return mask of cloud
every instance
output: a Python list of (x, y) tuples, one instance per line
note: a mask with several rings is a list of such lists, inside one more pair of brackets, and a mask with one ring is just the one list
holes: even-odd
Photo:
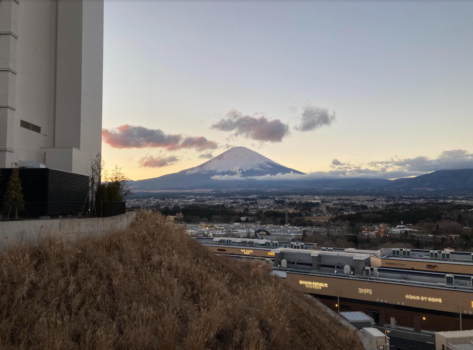
[(139, 160), (140, 167), (157, 168), (165, 167), (171, 165), (175, 163), (180, 160), (177, 157), (173, 156), (161, 157), (163, 156), (154, 157), (150, 155), (148, 155), (144, 157)]
[(369, 169), (361, 169), (361, 168), (356, 171), (350, 172), (334, 170), (325, 172), (322, 171), (318, 172), (313, 172), (308, 174), (290, 173), (281, 173), (274, 175), (253, 176), (247, 177), (243, 177), (240, 175), (225, 175), (221, 176), (217, 175), (212, 177), (212, 179), (217, 180), (224, 181), (247, 180), (270, 181), (306, 181), (324, 179), (356, 178), (386, 178), (378, 175), (376, 171)]
[(166, 134), (162, 131), (158, 129), (149, 129), (144, 127), (125, 124), (114, 129), (109, 130), (104, 128), (102, 131), (102, 137), (104, 141), (112, 147), (121, 149), (126, 148), (163, 148), (167, 149), (175, 146), (179, 144), (182, 138), (182, 135), (176, 135)]
[(335, 173), (342, 177), (362, 177), (385, 178), (398, 178), (403, 177), (416, 176), (440, 170), (459, 169), (473, 169), (473, 154), (465, 150), (448, 150), (442, 152), (437, 158), (430, 158), (426, 156), (420, 156), (412, 158), (396, 158), (388, 160), (378, 161), (372, 161), (365, 164), (353, 164), (349, 162), (341, 163), (337, 158), (332, 161), (331, 167)]
[(242, 177), (241, 174), (237, 174), (235, 175), (216, 175), (211, 177), (211, 179), (215, 180), (224, 181), (244, 181), (250, 178), (246, 177)]
[(465, 150), (449, 150), (447, 151), (443, 151), (437, 158), (431, 159), (425, 156), (420, 156), (412, 158), (397, 159), (393, 159), (386, 161), (375, 161), (368, 163), (369, 166), (387, 172), (395, 170), (402, 170), (409, 173), (416, 174), (426, 173), (438, 170), (459, 169), (466, 169), (473, 168), (473, 154)]
[(368, 178), (393, 179), (421, 175), (439, 170), (460, 169), (473, 169), (473, 154), (465, 150), (450, 150), (442, 152), (437, 158), (431, 158), (424, 156), (420, 156), (412, 158), (397, 159), (393, 159), (385, 161), (373, 161), (366, 164), (354, 164), (350, 162), (342, 162), (337, 159), (332, 160), (331, 166), (332, 170), (314, 172), (307, 174), (299, 174), (293, 173), (258, 176), (243, 178), (239, 175), (231, 176), (214, 176), (213, 179), (227, 181), (240, 179), (259, 180), (306, 180), (353, 178)]
[(302, 132), (311, 131), (319, 128), (323, 126), (329, 126), (337, 119), (334, 113), (330, 114), (326, 108), (321, 108), (309, 105), (306, 105), (303, 110), (301, 123), (295, 127), (295, 129)]
[(201, 159), (210, 159), (214, 158), (213, 154), (209, 153), (203, 153), (205, 154), (200, 154), (199, 157)]
[(232, 110), (223, 118), (212, 126), (213, 129), (232, 133), (232, 136), (240, 136), (254, 140), (264, 142), (281, 142), (283, 138), (289, 134), (289, 126), (283, 123), (278, 119), (270, 120), (263, 116), (258, 117), (246, 116), (236, 110)]
[(216, 149), (218, 148), (218, 144), (215, 142), (207, 140), (205, 137), (187, 137), (183, 139), (181, 143), (177, 145), (170, 148), (170, 150), (187, 149), (195, 149), (200, 152), (207, 150)]
[(121, 149), (138, 148), (162, 148), (171, 151), (183, 149), (194, 149), (200, 152), (207, 150), (218, 148), (218, 144), (203, 137), (184, 137), (179, 134), (167, 134), (158, 129), (151, 129), (144, 127), (125, 124), (114, 129), (102, 129), (102, 137), (104, 141), (112, 147)]

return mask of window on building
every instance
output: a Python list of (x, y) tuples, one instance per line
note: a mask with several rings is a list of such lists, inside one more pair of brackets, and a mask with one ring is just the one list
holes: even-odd
[(20, 126), (26, 129), (39, 133), (41, 133), (41, 127), (38, 126), (31, 123), (27, 122), (23, 120), (20, 121)]

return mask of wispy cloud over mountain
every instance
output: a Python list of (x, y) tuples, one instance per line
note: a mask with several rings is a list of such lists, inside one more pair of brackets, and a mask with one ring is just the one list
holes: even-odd
[(250, 139), (262, 142), (281, 142), (285, 136), (289, 135), (289, 126), (283, 123), (278, 119), (269, 120), (264, 116), (257, 117), (249, 116), (244, 116), (240, 111), (232, 110), (223, 118), (212, 126), (213, 129), (229, 132), (234, 136), (241, 136)]
[(184, 149), (194, 149), (200, 152), (207, 150), (212, 150), (218, 148), (218, 144), (203, 137), (184, 137), (179, 134), (167, 134), (159, 129), (151, 129), (144, 127), (125, 124), (114, 129), (102, 129), (102, 139), (113, 148), (125, 149), (128, 148), (160, 148), (172, 151)]
[(368, 163), (368, 165), (377, 169), (387, 172), (395, 170), (402, 170), (411, 173), (424, 173), (437, 170), (460, 169), (464, 169), (473, 168), (473, 153), (470, 153), (466, 150), (449, 150), (441, 153), (438, 157), (433, 159), (423, 156), (413, 158), (393, 159), (386, 161), (375, 161)]
[(199, 157), (201, 159), (210, 159), (214, 158), (213, 154), (209, 153), (202, 153), (204, 154), (200, 154)]
[(164, 157), (160, 156), (154, 157), (150, 155), (148, 155), (144, 157), (139, 160), (140, 167), (154, 168), (158, 168), (165, 167), (171, 165), (175, 163), (180, 160), (178, 158), (174, 156), (170, 156)]
[(202, 152), (206, 150), (213, 150), (218, 148), (218, 144), (215, 142), (208, 140), (204, 137), (185, 137), (182, 141), (182, 142), (175, 146), (173, 146), (168, 150), (189, 149), (195, 149), (200, 152)]
[(319, 128), (323, 126), (329, 126), (337, 119), (334, 113), (330, 114), (327, 108), (321, 108), (309, 105), (306, 105), (303, 110), (301, 123), (294, 128), (297, 130), (303, 132), (311, 131)]
[[(331, 164), (331, 170), (314, 172), (307, 174), (299, 174), (291, 173), (248, 177), (244, 179), (261, 180), (309, 180), (339, 178), (374, 178), (391, 179), (421, 175), (439, 170), (468, 169), (473, 169), (473, 154), (465, 150), (449, 150), (441, 153), (438, 157), (433, 159), (423, 156), (413, 158), (395, 159), (384, 161), (373, 161), (366, 164), (356, 164), (349, 162), (342, 162), (338, 159), (334, 159)], [(213, 179), (222, 181), (239, 180), (237, 175), (231, 176), (214, 176)]]
[(402, 159), (396, 158), (384, 161), (372, 161), (365, 164), (355, 164), (348, 162), (342, 162), (337, 159), (333, 160), (331, 165), (332, 171), (326, 172), (343, 177), (355, 177), (359, 176), (363, 177), (396, 178), (421, 175), (427, 173), (440, 170), (463, 169), (473, 168), (473, 154), (465, 150), (449, 150), (442, 152), (437, 158), (431, 158), (424, 156), (420, 156), (412, 158), (404, 158)]

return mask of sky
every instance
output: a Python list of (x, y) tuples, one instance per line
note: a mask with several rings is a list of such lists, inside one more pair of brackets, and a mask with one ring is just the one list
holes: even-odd
[(104, 96), (103, 117), (103, 157), (108, 168), (118, 165), (133, 180), (156, 177), (196, 166), (234, 146), (248, 147), (285, 166), (318, 176), (356, 176), (392, 178), (451, 168), (473, 168), (473, 16), (473, 1), (249, 1), (199, 1), (105, 0)]

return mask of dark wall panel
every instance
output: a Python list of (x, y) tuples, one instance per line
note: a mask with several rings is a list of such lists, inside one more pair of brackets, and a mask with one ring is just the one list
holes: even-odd
[[(88, 176), (70, 173), (46, 168), (47, 169), (20, 169), (19, 173), (25, 202), (25, 211), (20, 215), (24, 218), (36, 218), (41, 216), (72, 215), (76, 214), (82, 211), (86, 206), (89, 182)], [(0, 169), (0, 209), (2, 209), (9, 180), (13, 169)]]

